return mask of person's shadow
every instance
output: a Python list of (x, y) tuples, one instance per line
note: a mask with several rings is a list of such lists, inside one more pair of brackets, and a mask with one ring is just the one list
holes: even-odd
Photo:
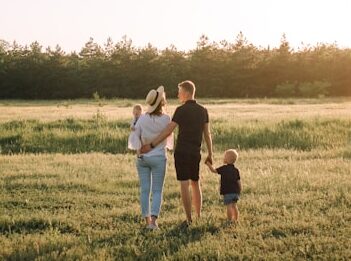
[[(115, 218), (114, 222), (120, 223), (127, 222), (131, 225), (128, 230), (122, 229), (113, 236), (96, 240), (93, 244), (100, 245), (119, 246), (120, 251), (113, 251), (118, 256), (113, 256), (116, 258), (130, 258), (134, 260), (151, 260), (160, 259), (165, 256), (171, 257), (189, 244), (196, 241), (200, 241), (205, 234), (215, 234), (219, 232), (220, 228), (208, 222), (195, 222), (189, 226), (184, 225), (184, 223), (179, 223), (175, 224), (170, 222), (162, 223), (159, 230), (151, 230), (143, 227), (143, 221), (139, 216), (126, 213)], [(138, 252), (132, 251), (133, 247), (130, 245), (131, 243), (138, 247)]]

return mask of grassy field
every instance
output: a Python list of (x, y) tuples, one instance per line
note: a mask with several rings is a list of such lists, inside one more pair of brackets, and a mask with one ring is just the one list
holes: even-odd
[[(309, 100), (203, 100), (210, 113), (215, 150), (215, 165), (221, 164), (222, 151), (226, 148), (233, 147), (238, 149), (240, 155), (237, 164), (242, 174), (243, 193), (239, 205), (241, 220), (238, 226), (226, 226), (225, 221), (225, 211), (218, 192), (219, 179), (201, 164), (201, 173), (204, 201), (202, 218), (195, 221), (189, 229), (183, 229), (180, 225), (184, 217), (171, 153), (169, 157), (162, 210), (159, 222), (161, 230), (153, 232), (146, 231), (140, 216), (138, 179), (134, 165), (135, 156), (126, 150), (126, 140), (133, 101), (129, 100), (97, 101), (45, 101), (38, 102), (0, 101), (0, 260), (282, 260), (351, 260), (351, 254), (351, 125), (351, 99)], [(168, 112), (173, 113), (176, 101), (169, 101)]]

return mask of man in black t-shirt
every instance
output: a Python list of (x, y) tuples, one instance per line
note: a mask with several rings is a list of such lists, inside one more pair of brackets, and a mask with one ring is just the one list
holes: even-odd
[[(178, 97), (182, 105), (176, 108), (172, 120), (166, 128), (158, 137), (149, 144), (143, 146), (140, 152), (146, 153), (156, 146), (172, 133), (174, 129), (178, 126), (178, 136), (174, 155), (177, 178), (180, 181), (182, 202), (186, 213), (187, 224), (192, 223), (191, 208), (191, 203), (193, 202), (197, 216), (200, 217), (202, 205), (202, 194), (199, 179), (199, 166), (201, 158), (200, 150), (203, 136), (209, 152), (205, 162), (212, 162), (212, 142), (209, 125), (209, 116), (206, 108), (196, 102), (195, 97), (195, 86), (193, 82), (189, 81), (183, 81), (178, 86)], [(192, 193), (190, 194), (190, 184)]]

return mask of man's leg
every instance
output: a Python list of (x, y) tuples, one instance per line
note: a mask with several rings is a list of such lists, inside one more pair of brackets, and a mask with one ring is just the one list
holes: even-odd
[(187, 221), (191, 222), (192, 221), (191, 212), (191, 200), (189, 188), (189, 180), (185, 180), (187, 181), (180, 181), (181, 189), (181, 196), (183, 205), (186, 215)]
[(201, 216), (202, 202), (202, 194), (200, 185), (200, 181), (192, 181), (191, 179), (192, 193), (192, 202), (194, 206), (197, 217), (199, 217)]

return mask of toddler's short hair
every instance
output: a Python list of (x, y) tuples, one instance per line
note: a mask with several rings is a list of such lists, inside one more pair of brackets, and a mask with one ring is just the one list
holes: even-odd
[(228, 159), (229, 162), (227, 163), (231, 164), (235, 163), (238, 157), (238, 152), (234, 149), (229, 149), (225, 151), (225, 155), (227, 155)]

